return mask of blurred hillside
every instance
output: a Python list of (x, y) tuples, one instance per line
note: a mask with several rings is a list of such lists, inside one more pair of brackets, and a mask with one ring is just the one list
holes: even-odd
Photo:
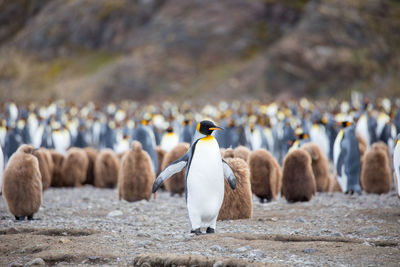
[(226, 0), (222, 1), (202, 0), (18, 0), (12, 1), (0, 0), (0, 99), (24, 100), (62, 97), (75, 101), (133, 99), (140, 100), (157, 99), (167, 96), (179, 99), (188, 98), (235, 98), (239, 96), (262, 97), (287, 93), (295, 96), (306, 95), (317, 98), (328, 96), (346, 97), (354, 89), (366, 92), (371, 96), (384, 95), (400, 95), (400, 1), (388, 0)]

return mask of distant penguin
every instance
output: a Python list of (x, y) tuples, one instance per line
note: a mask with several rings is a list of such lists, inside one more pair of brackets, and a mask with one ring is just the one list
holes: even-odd
[(400, 198), (400, 134), (398, 134), (395, 140), (395, 146), (393, 154), (393, 167), (395, 172), (395, 176), (396, 192), (398, 197)]
[[(178, 145), (179, 141), (179, 136), (175, 133), (174, 132), (172, 126), (169, 126), (166, 131), (166, 133), (162, 136), (160, 144), (160, 147), (167, 152), (171, 151), (174, 148)], [(160, 162), (159, 164), (161, 164)]]
[(182, 142), (191, 143), (194, 132), (193, 130), (194, 128), (191, 121), (187, 119), (185, 119), (182, 124), (181, 133), (180, 132), (179, 142)]
[(98, 154), (97, 150), (91, 147), (87, 147), (83, 149), (85, 152), (87, 156), (88, 160), (88, 165), (86, 177), (84, 184), (89, 184), (94, 185), (94, 175), (95, 177), (94, 170), (94, 166), (96, 161), (97, 155)]
[(47, 149), (43, 148), (39, 149), (38, 149), (33, 152), (33, 155), (37, 157), (40, 171), (41, 174), (43, 190), (47, 189), (51, 186), (51, 182), (53, 170), (53, 161), (50, 153)]
[(214, 130), (222, 130), (222, 128), (216, 125), (211, 121), (205, 120), (198, 123), (196, 129), (198, 134), (192, 143), (188, 152), (182, 157), (166, 167), (157, 178), (153, 186), (152, 193), (156, 192), (163, 182), (174, 174), (180, 171), (186, 167), (185, 183), (187, 207), (191, 226), (191, 232), (197, 235), (201, 234), (201, 227), (207, 227), (206, 233), (214, 233), (215, 231), (217, 217), (223, 201), (224, 193), (224, 176), (228, 181), (229, 185), (233, 190), (236, 186), (236, 182), (234, 174), (228, 164), (221, 158), (221, 154), (219, 146), (215, 138), (211, 135)]
[[(156, 149), (157, 156), (158, 160), (158, 162), (162, 163), (165, 156), (167, 152), (164, 150), (159, 146), (157, 146)], [(159, 167), (157, 171), (157, 176), (161, 173), (162, 169), (162, 164), (159, 164)]]
[(361, 193), (361, 189), (359, 181), (360, 177), (361, 168), (360, 153), (356, 136), (355, 129), (354, 125), (347, 121), (343, 122), (344, 129), (340, 130), (336, 138), (334, 146), (334, 163), (335, 169), (337, 173), (337, 178), (343, 192), (346, 193), (355, 193), (353, 192)]
[(71, 136), (68, 130), (65, 128), (60, 129), (58, 123), (56, 123), (57, 127), (52, 133), (51, 136), (53, 141), (54, 147), (58, 152), (64, 155), (66, 155), (67, 151), (66, 153), (67, 149), (71, 146)]
[(362, 189), (366, 192), (369, 193), (381, 194), (390, 192), (391, 187), (391, 167), (389, 157), (389, 152), (387, 146), (383, 142), (379, 142), (373, 144), (370, 149), (366, 153), (364, 157), (363, 162), (361, 173), (360, 181)]
[(60, 153), (53, 149), (54, 150), (50, 150), (50, 152), (53, 162), (53, 169), (51, 182), (51, 186), (54, 187), (62, 187), (64, 182), (63, 181), (64, 177), (62, 168), (63, 164), (65, 158), (63, 154)]
[(62, 170), (64, 179), (63, 180), (63, 186), (72, 187), (80, 186), (84, 183), (86, 179), (88, 166), (89, 164), (89, 160), (86, 153), (83, 149), (73, 147), (68, 150), (62, 165)]
[(297, 149), (289, 153), (288, 153), (284, 159), (283, 167), (282, 182), (282, 195), (288, 202), (307, 201), (311, 200), (312, 196), (315, 194), (316, 190), (315, 178), (312, 169), (311, 163), (311, 158), (309, 154), (302, 149)]
[(252, 214), (252, 194), (250, 180), (250, 174), (248, 164), (243, 160), (239, 158), (228, 158), (226, 161), (231, 168), (235, 176), (237, 182), (235, 191), (232, 191), (227, 181), (225, 181), (224, 192), (224, 199), (218, 216), (218, 220), (226, 220), (247, 219), (251, 218)]
[(376, 131), (377, 125), (377, 119), (369, 114), (371, 113), (366, 110), (361, 115), (357, 122), (356, 126), (355, 127), (355, 131), (359, 134), (366, 140), (368, 149), (372, 143), (373, 143), (377, 141)]
[(96, 158), (95, 167), (95, 175), (94, 186), (102, 188), (113, 188), (117, 185), (118, 179), (118, 174), (120, 166), (120, 163), (118, 158), (115, 154), (111, 149), (102, 149)]
[(159, 165), (157, 154), (155, 150), (156, 148), (156, 143), (154, 133), (150, 127), (148, 126), (148, 122), (144, 119), (141, 124), (136, 128), (134, 130), (132, 136), (132, 140), (134, 140), (138, 141), (142, 144), (142, 148), (148, 153), (152, 160), (153, 171), (156, 175)]
[(281, 173), (280, 166), (270, 152), (264, 149), (261, 149), (254, 151), (250, 154), (249, 159), (250, 176), (252, 192), (259, 198), (261, 203), (268, 202), (272, 200), (275, 200), (280, 190), (281, 184)]
[(150, 200), (152, 192), (152, 185), (154, 182), (155, 178), (154, 174), (151, 169), (151, 160), (147, 152), (143, 151), (141, 144), (137, 141), (132, 141), (132, 149), (125, 154), (122, 161), (118, 176), (118, 185), (119, 199), (124, 199), (129, 202), (138, 201), (143, 199)]
[(232, 148), (228, 148), (224, 150), (223, 154), (223, 158), (227, 159), (228, 158), (234, 158), (234, 150)]
[(34, 151), (34, 147), (29, 145), (21, 145), (10, 159), (4, 172), (3, 183), (3, 196), (10, 212), (15, 216), (16, 220), (24, 220), (26, 215), (29, 220), (33, 219), (33, 215), (38, 211), (42, 203), (42, 179), (37, 158), (32, 154)]
[(330, 153), (330, 143), (329, 138), (324, 125), (324, 122), (326, 122), (326, 119), (322, 119), (320, 123), (316, 123), (311, 127), (310, 132), (310, 136), (311, 142), (312, 142), (318, 145), (326, 156), (328, 157)]
[(326, 155), (318, 145), (310, 142), (302, 145), (301, 149), (303, 149), (308, 152), (311, 157), (312, 161), (312, 168), (314, 175), (316, 184), (316, 188), (317, 192), (328, 192), (330, 187), (331, 180), (329, 172), (329, 162)]
[(237, 146), (239, 147), (236, 147), (233, 154), (234, 154), (234, 158), (240, 158), (244, 160), (246, 163), (248, 160), (251, 152), (247, 147), (241, 146)]
[[(185, 191), (185, 171), (183, 168), (183, 170), (176, 174), (172, 175), (172, 177), (165, 181), (164, 185), (166, 190), (171, 193), (171, 197), (172, 195), (177, 194), (182, 195)], [(186, 154), (190, 147), (190, 144), (186, 143), (181, 143), (176, 146), (171, 151), (166, 154), (162, 163), (162, 169), (164, 169), (170, 164), (173, 162)]]

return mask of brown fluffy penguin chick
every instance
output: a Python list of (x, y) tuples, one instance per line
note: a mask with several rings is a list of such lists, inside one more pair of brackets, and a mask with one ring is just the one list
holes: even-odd
[(227, 148), (223, 153), (223, 158), (226, 159), (230, 158), (234, 158), (234, 150), (231, 148)]
[(312, 196), (315, 194), (316, 188), (315, 180), (311, 164), (311, 158), (309, 154), (302, 149), (296, 149), (285, 156), (283, 166), (282, 189), (282, 194), (288, 202), (307, 201), (311, 200)]
[[(186, 168), (185, 168), (181, 171), (173, 175), (167, 180), (164, 182), (165, 186), (165, 189), (170, 192), (172, 196), (176, 194), (182, 195), (185, 191), (185, 182), (184, 180)], [(188, 143), (180, 143), (177, 145), (170, 151), (165, 155), (162, 165), (162, 169), (165, 169), (168, 165), (181, 157), (186, 154), (190, 146)]]
[(367, 151), (365, 155), (364, 155), (360, 178), (360, 182), (361, 186), (365, 192), (370, 193), (380, 194), (389, 192), (391, 188), (391, 168), (388, 155), (387, 149), (385, 144), (376, 143), (372, 145), (371, 149)]
[(277, 198), (276, 197), (279, 192), (281, 182), (281, 173), (279, 165), (274, 158), (271, 153), (264, 149), (259, 149), (252, 152), (249, 157), (250, 176), (251, 186), (252, 191), (256, 196), (260, 198), (260, 202), (263, 203), (265, 200), (270, 201)]
[(98, 152), (97, 151), (97, 150), (91, 147), (85, 147), (84, 150), (87, 156), (88, 160), (88, 165), (86, 177), (84, 184), (89, 184), (94, 185), (94, 167)]
[(157, 177), (160, 174), (163, 169), (162, 168), (162, 163), (166, 154), (166, 151), (164, 150), (159, 146), (157, 146), (156, 149), (157, 156), (159, 164), (158, 163), (159, 167), (157, 171)]
[(52, 175), (53, 169), (53, 164), (50, 152), (46, 149), (44, 148), (40, 148), (40, 149), (33, 151), (33, 155), (37, 157), (40, 171), (42, 179), (42, 189), (45, 190), (49, 188), (51, 184)]
[(56, 187), (62, 187), (64, 182), (63, 181), (63, 175), (62, 168), (65, 157), (60, 153), (55, 150), (51, 150), (49, 151), (50, 153), (52, 158), (53, 164), (53, 169), (51, 182), (51, 186)]
[(328, 192), (329, 190), (330, 184), (329, 163), (327, 158), (323, 152), (317, 144), (309, 142), (304, 144), (301, 148), (308, 152), (311, 157), (312, 161), (312, 169), (314, 174), (316, 185), (316, 190), (319, 192)]
[(231, 189), (227, 181), (225, 179), (224, 192), (224, 197), (222, 205), (218, 216), (218, 220), (224, 220), (247, 219), (251, 218), (252, 214), (252, 196), (250, 180), (250, 173), (248, 165), (245, 161), (239, 158), (229, 158), (225, 160), (231, 168), (233, 172), (236, 179), (236, 189), (234, 190)]
[(152, 186), (154, 182), (155, 178), (152, 169), (152, 164), (151, 159), (147, 152), (143, 150), (141, 143), (137, 141), (132, 141), (132, 149), (123, 157), (118, 177), (118, 183), (119, 199), (124, 199), (129, 202), (138, 201), (144, 199), (149, 200), (151, 196), (152, 192)]
[(76, 186), (80, 186), (84, 183), (86, 179), (88, 166), (89, 162), (86, 152), (82, 149), (73, 147), (68, 150), (65, 159), (63, 163), (62, 170), (64, 179), (63, 180), (63, 186), (72, 187)]
[(17, 220), (24, 219), (27, 215), (29, 219), (33, 219), (33, 214), (38, 211), (42, 202), (42, 180), (39, 167), (38, 159), (32, 154), (34, 150), (33, 146), (27, 145), (21, 145), (18, 149), (10, 158), (3, 175), (3, 185), (2, 183), (3, 196), (10, 212), (14, 215)]
[(234, 158), (240, 158), (247, 162), (248, 162), (249, 157), (251, 152), (247, 147), (243, 146), (238, 146), (234, 151)]
[(118, 174), (120, 166), (120, 162), (118, 158), (115, 154), (111, 149), (103, 149), (97, 156), (94, 168), (95, 170), (95, 175), (94, 186), (102, 188), (113, 188), (117, 185), (118, 179)]

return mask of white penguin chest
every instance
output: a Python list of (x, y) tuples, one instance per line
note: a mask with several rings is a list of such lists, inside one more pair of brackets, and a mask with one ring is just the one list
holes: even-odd
[(193, 208), (197, 210), (202, 214), (206, 215), (207, 213), (211, 217), (218, 213), (223, 201), (224, 191), (224, 182), (222, 161), (218, 144), (214, 137), (210, 137), (201, 139), (200, 139), (196, 145), (193, 157), (190, 166), (187, 178), (187, 204), (189, 209)]

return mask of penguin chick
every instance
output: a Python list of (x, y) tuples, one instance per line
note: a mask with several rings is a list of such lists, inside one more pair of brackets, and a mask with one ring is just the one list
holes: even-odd
[[(156, 150), (158, 161), (160, 163), (162, 163), (166, 154), (166, 151), (164, 150), (159, 146), (158, 147), (157, 145)], [(157, 173), (157, 177), (160, 174), (163, 168), (162, 169), (162, 164), (159, 164), (159, 169), (158, 167)]]
[(226, 159), (230, 158), (234, 158), (234, 150), (231, 148), (227, 148), (223, 153), (223, 158)]
[(126, 153), (122, 160), (120, 170), (118, 176), (118, 183), (119, 199), (123, 198), (124, 199), (129, 202), (138, 201), (144, 199), (149, 200), (151, 196), (152, 192), (152, 185), (155, 179), (152, 169), (151, 163), (151, 159), (147, 152), (143, 150), (141, 143), (137, 141), (132, 141), (132, 149)]
[(319, 146), (319, 145), (310, 142), (310, 143), (303, 144), (301, 148), (305, 150), (311, 156), (312, 162), (312, 170), (314, 174), (316, 184), (316, 188), (318, 192), (328, 192), (330, 185), (329, 164), (328, 160), (325, 154)]
[(311, 163), (311, 158), (309, 154), (305, 151), (301, 149), (296, 149), (285, 156), (283, 165), (282, 188), (282, 194), (288, 202), (309, 201), (315, 193), (316, 189), (315, 178), (312, 170)]
[(356, 137), (358, 142), (358, 144), (360, 155), (360, 159), (361, 167), (363, 162), (363, 157), (366, 151), (368, 146), (366, 141), (360, 134), (356, 133)]
[(234, 158), (240, 158), (244, 160), (246, 162), (248, 162), (249, 157), (251, 152), (247, 147), (243, 146), (238, 146), (234, 151)]
[(33, 214), (38, 211), (42, 202), (42, 180), (39, 167), (38, 159), (33, 154), (34, 150), (33, 146), (27, 145), (21, 145), (18, 149), (10, 158), (4, 172), (2, 190), (3, 188), (3, 196), (8, 207), (9, 212), (13, 214), (17, 220), (23, 220), (27, 215), (29, 219), (33, 219)]
[(51, 186), (55, 187), (59, 187), (63, 186), (63, 178), (64, 180), (62, 169), (63, 163), (65, 158), (64, 155), (63, 155), (55, 150), (51, 150), (48, 152), (50, 152), (53, 162), (53, 169), (51, 182)]
[(118, 174), (120, 166), (120, 163), (118, 158), (115, 154), (111, 149), (103, 149), (97, 156), (94, 168), (95, 170), (95, 177), (94, 184), (96, 187), (107, 188), (113, 188), (117, 185), (118, 179)]
[(42, 186), (43, 186), (42, 190), (45, 190), (49, 188), (51, 184), (53, 168), (53, 163), (52, 158), (50, 153), (47, 149), (43, 148), (33, 151), (33, 155), (37, 157), (40, 171), (42, 179)]
[(264, 204), (265, 198), (268, 202), (275, 198), (280, 190), (281, 180), (281, 172), (280, 167), (271, 153), (264, 149), (259, 149), (252, 152), (249, 157), (250, 176), (252, 192), (258, 197), (260, 198), (260, 202)]
[(388, 151), (387, 146), (383, 143), (374, 143), (364, 156), (363, 161), (360, 180), (361, 186), (365, 192), (370, 193), (380, 194), (389, 192), (391, 188), (391, 168), (389, 160)]
[(245, 161), (239, 158), (229, 158), (225, 160), (231, 168), (233, 172), (237, 182), (235, 192), (231, 189), (227, 181), (225, 179), (224, 193), (224, 197), (221, 209), (219, 210), (218, 220), (226, 220), (247, 219), (251, 218), (252, 214), (252, 196), (250, 180), (250, 173), (248, 165)]
[[(171, 193), (171, 197), (175, 194), (179, 194), (181, 196), (185, 191), (185, 173), (186, 169), (184, 168), (183, 170), (173, 175), (169, 179), (165, 181), (164, 185), (166, 190)], [(190, 144), (186, 143), (181, 143), (176, 146), (169, 152), (166, 154), (163, 160), (162, 165), (162, 169), (164, 169), (170, 164), (181, 157), (186, 154), (190, 147)]]
[(76, 186), (80, 186), (84, 183), (86, 179), (89, 160), (86, 153), (83, 149), (73, 147), (68, 150), (64, 161), (62, 166), (63, 178), (64, 176), (63, 182), (63, 186), (72, 187)]
[(87, 156), (88, 160), (88, 165), (86, 177), (84, 184), (89, 184), (94, 185), (94, 167), (98, 152), (97, 151), (97, 150), (91, 147), (85, 147), (84, 150)]

